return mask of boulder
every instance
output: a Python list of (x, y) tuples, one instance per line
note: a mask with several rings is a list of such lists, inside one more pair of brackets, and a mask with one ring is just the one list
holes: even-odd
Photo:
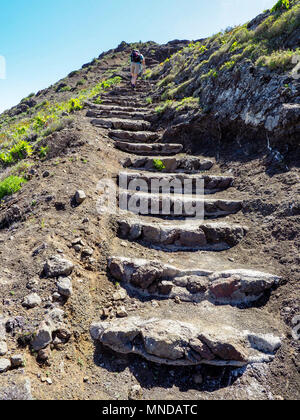
[(58, 293), (63, 296), (68, 298), (72, 295), (73, 291), (72, 283), (72, 279), (68, 277), (60, 277), (57, 283)]
[(9, 359), (0, 358), (0, 373), (2, 373), (8, 371), (11, 367), (11, 363)]
[(74, 264), (58, 255), (57, 256), (53, 256), (49, 258), (45, 264), (44, 268), (44, 272), (47, 278), (53, 278), (63, 276), (69, 276), (72, 272), (74, 268)]
[(11, 364), (13, 368), (16, 368), (21, 367), (25, 365), (25, 359), (24, 355), (18, 354), (16, 354), (11, 357)]
[(42, 301), (40, 297), (37, 293), (32, 293), (24, 298), (23, 302), (23, 306), (27, 308), (34, 308), (41, 305)]

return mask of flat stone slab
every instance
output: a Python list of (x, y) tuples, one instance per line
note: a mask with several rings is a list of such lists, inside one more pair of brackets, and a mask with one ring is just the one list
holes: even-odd
[[(197, 158), (191, 157), (184, 157), (180, 158), (172, 157), (158, 157), (152, 156), (154, 157), (128, 158), (123, 161), (122, 164), (124, 168), (137, 169), (154, 172), (168, 173), (177, 172), (194, 173), (202, 171), (206, 171), (210, 170), (214, 166), (213, 161), (209, 160), (201, 160)], [(163, 164), (158, 171), (157, 167), (157, 162)]]
[(116, 352), (123, 354), (136, 354), (154, 363), (178, 366), (190, 366), (204, 364), (218, 366), (234, 366), (238, 367), (253, 363), (262, 363), (271, 361), (281, 344), (280, 338), (272, 334), (259, 334), (249, 331), (235, 328), (230, 325), (222, 324), (210, 325), (200, 318), (197, 323), (193, 323), (171, 319), (131, 317), (124, 320), (114, 320), (110, 322), (97, 322), (91, 325), (90, 332), (93, 339)]
[(174, 155), (180, 153), (183, 149), (183, 145), (179, 144), (168, 144), (156, 143), (152, 144), (142, 143), (135, 143), (137, 144), (127, 142), (115, 141), (115, 147), (125, 152), (140, 155)]
[(240, 269), (228, 270), (221, 272), (208, 271), (196, 269), (183, 270), (171, 265), (164, 265), (157, 261), (153, 261), (142, 259), (133, 259), (121, 257), (113, 257), (108, 260), (108, 267), (113, 278), (127, 286), (145, 295), (158, 297), (166, 299), (172, 299), (178, 296), (182, 301), (189, 302), (200, 302), (205, 300), (217, 304), (236, 305), (254, 302), (258, 300), (266, 291), (270, 289), (280, 281), (280, 277), (271, 274), (253, 270)]
[(114, 108), (118, 108), (118, 107), (123, 109), (126, 108), (130, 109), (149, 110), (146, 103), (141, 101), (133, 101), (132, 99), (116, 98), (111, 98), (103, 97), (101, 104), (95, 104), (88, 102), (86, 102), (86, 106), (87, 106), (91, 109), (104, 109), (104, 107), (109, 108), (109, 107)]
[(134, 172), (119, 172), (119, 180), (122, 184), (122, 189), (132, 189), (136, 191), (138, 186), (140, 192), (159, 193), (165, 190), (175, 193), (180, 194), (186, 193), (191, 194), (198, 193), (203, 194), (205, 193), (210, 194), (227, 189), (232, 186), (234, 180), (233, 176), (198, 175), (180, 173), (160, 174), (153, 174)]
[(105, 110), (107, 109), (101, 110), (89, 110), (86, 115), (87, 117), (92, 118), (101, 118), (99, 119), (108, 118), (129, 119), (140, 120), (144, 120), (148, 122), (154, 121), (156, 119), (156, 115), (148, 112), (140, 112), (136, 109), (132, 108), (129, 108), (129, 110), (123, 109), (125, 108), (121, 108), (118, 110)]
[(118, 234), (122, 239), (137, 240), (149, 245), (156, 245), (163, 249), (172, 251), (185, 250), (191, 251), (196, 250), (221, 251), (237, 245), (247, 234), (248, 228), (237, 224), (221, 223), (187, 223), (181, 224), (149, 223), (139, 220), (122, 220), (118, 222), (119, 225)]
[(110, 130), (109, 135), (112, 139), (133, 142), (139, 142), (148, 143), (153, 142), (161, 138), (161, 135), (155, 132), (145, 131), (138, 131), (132, 132), (134, 131), (116, 130)]
[(124, 191), (120, 190), (119, 199), (119, 206), (121, 210), (129, 211), (137, 215), (169, 216), (174, 217), (191, 217), (195, 218), (196, 216), (200, 219), (204, 217), (207, 218), (214, 218), (223, 217), (232, 214), (238, 213), (242, 208), (243, 202), (238, 200), (210, 199), (182, 195), (168, 194), (151, 194), (140, 192)]
[(112, 99), (103, 98), (102, 102), (100, 106), (101, 106), (105, 105), (114, 107), (119, 106), (124, 107), (131, 108), (148, 109), (146, 108), (146, 104), (145, 102), (129, 100), (130, 99), (110, 98)]
[(149, 122), (141, 120), (133, 120), (135, 119), (129, 120), (113, 118), (109, 119), (97, 118), (91, 121), (92, 125), (109, 129), (122, 130), (127, 130), (139, 132), (140, 131), (146, 130), (150, 130), (151, 126)]

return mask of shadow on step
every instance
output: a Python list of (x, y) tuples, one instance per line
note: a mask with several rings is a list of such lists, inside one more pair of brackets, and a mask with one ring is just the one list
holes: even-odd
[(178, 388), (180, 392), (187, 392), (192, 390), (206, 392), (214, 392), (220, 389), (229, 387), (235, 383), (244, 373), (247, 368), (217, 367), (211, 366), (175, 367), (160, 365), (147, 361), (139, 356), (131, 355), (121, 355), (112, 351), (101, 344), (95, 343), (94, 361), (95, 365), (113, 374), (119, 374), (128, 369), (144, 390), (159, 387), (167, 390), (173, 388), (174, 386)]

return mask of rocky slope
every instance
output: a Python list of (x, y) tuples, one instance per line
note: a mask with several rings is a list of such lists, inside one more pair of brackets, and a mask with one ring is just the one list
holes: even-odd
[[(297, 150), (298, 81), (290, 75), (290, 66), (273, 70), (259, 67), (262, 55), (239, 57), (233, 67), (220, 68), (242, 50), (236, 38), (243, 29), (265, 34), (260, 25), (285, 23), (288, 14), (290, 33), (286, 28), (273, 39), (273, 50), (264, 51), (265, 56), (278, 48), (296, 49), (299, 30), (299, 2), (291, 2), (292, 8), (274, 13), (267, 12), (245, 26), (197, 43), (174, 41), (164, 46), (148, 43), (140, 46), (150, 65), (146, 81), (140, 81), (136, 92), (129, 90), (128, 55), (133, 45), (123, 43), (56, 84), (24, 100), (17, 106), (1, 115), (1, 181), (17, 176), (22, 179), (22, 188), (13, 195), (4, 194), (0, 209), (0, 399), (247, 399), (299, 399), (299, 343), (296, 326), (299, 313), (299, 160)], [(191, 194), (195, 194), (195, 180), (203, 182), (205, 194), (192, 199), (204, 205), (206, 220), (182, 220), (174, 210), (180, 191), (175, 188), (171, 196), (173, 213), (167, 217), (161, 214), (162, 193), (152, 194), (148, 187), (157, 180), (191, 180)], [(133, 196), (132, 182), (144, 187), (137, 193), (140, 202), (155, 201), (158, 211), (147, 216), (129, 211), (113, 214), (104, 209), (102, 183), (108, 181), (121, 192), (120, 208)], [(284, 137), (278, 127), (266, 124), (275, 115), (288, 134)], [(264, 92), (264, 99), (259, 106), (258, 92)], [(183, 67), (175, 64), (183, 57)], [(0, 184), (0, 191), (10, 192)], [(288, 78), (290, 88), (284, 87)]]
[[(232, 28), (205, 40), (191, 43), (152, 71), (151, 77), (158, 82), (157, 99), (162, 102), (161, 109), (165, 114), (166, 125), (177, 109), (186, 108), (187, 114), (177, 118), (178, 125), (165, 135), (191, 142), (189, 144), (193, 151), (202, 150), (205, 143), (209, 149), (216, 142), (220, 148), (227, 144), (239, 149), (239, 156), (254, 151), (270, 151), (277, 155), (277, 159), (288, 166), (295, 156), (299, 160), (299, 138), (300, 96), (299, 73), (297, 65), (300, 53), (299, 45), (300, 33), (300, 1), (292, 1), (289, 10), (283, 8), (276, 12), (267, 11), (245, 25)], [(186, 130), (189, 134), (189, 139), (185, 140)]]

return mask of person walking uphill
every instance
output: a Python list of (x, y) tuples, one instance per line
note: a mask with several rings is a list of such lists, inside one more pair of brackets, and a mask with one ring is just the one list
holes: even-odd
[(131, 54), (131, 77), (132, 75), (131, 84), (133, 89), (136, 87), (137, 79), (140, 74), (144, 73), (145, 69), (146, 63), (144, 56), (137, 50), (133, 50)]

